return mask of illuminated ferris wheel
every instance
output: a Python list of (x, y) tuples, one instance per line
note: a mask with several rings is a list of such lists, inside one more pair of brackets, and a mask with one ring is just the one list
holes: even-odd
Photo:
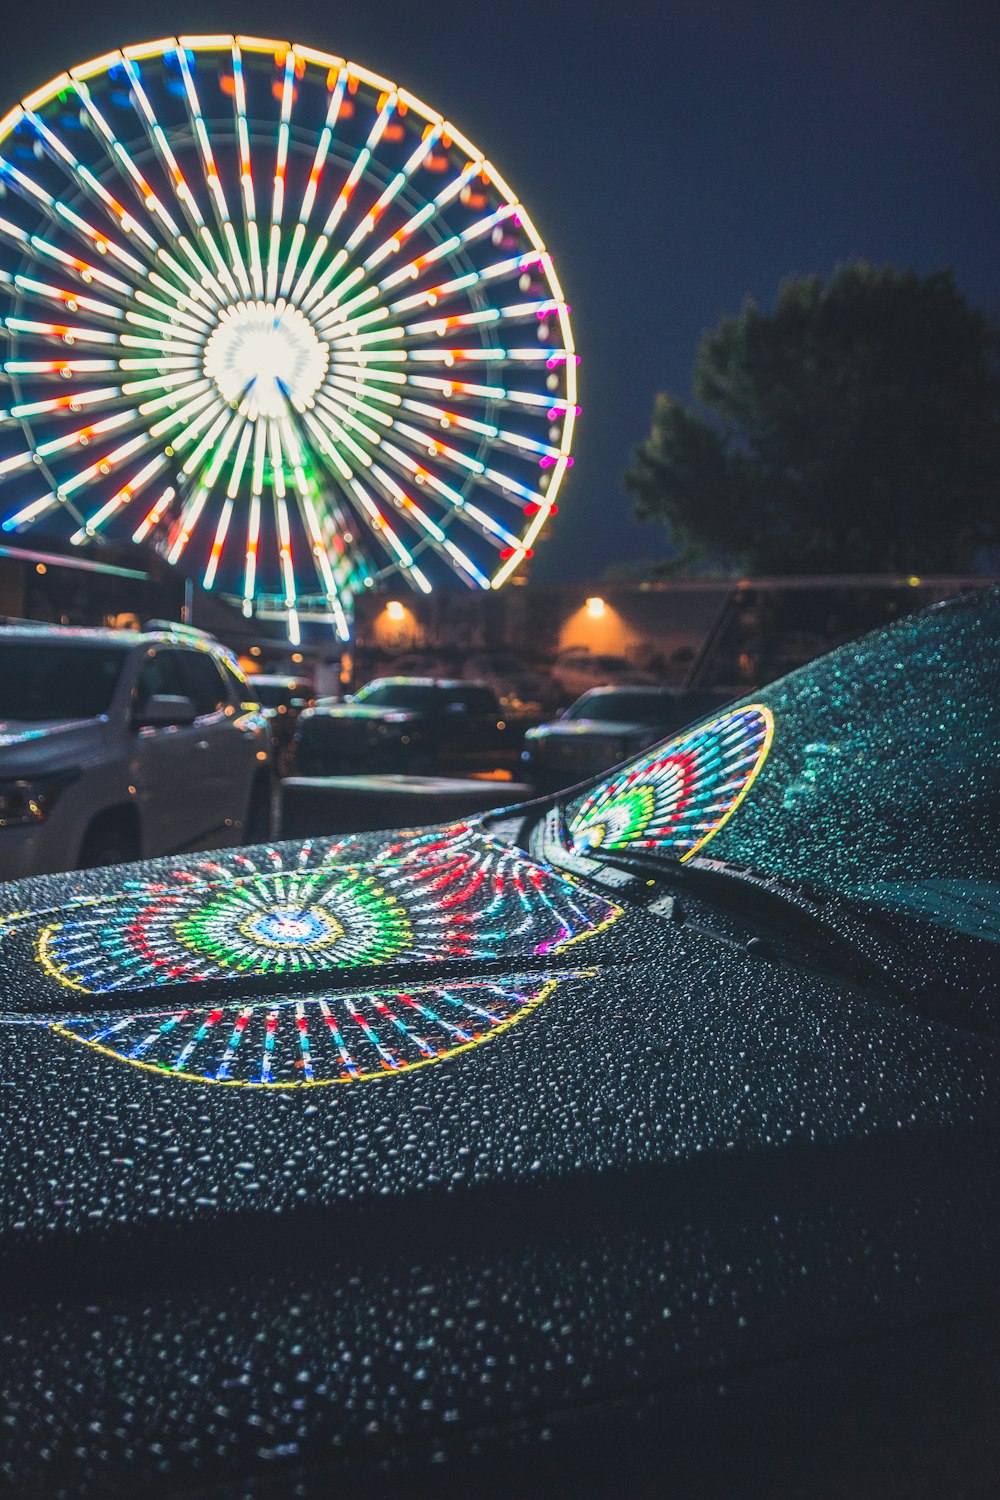
[(63, 73), (0, 119), (0, 368), (0, 523), (7, 534), (34, 527), (84, 543), (99, 536), (145, 543), (244, 605), (286, 611), (293, 640), (303, 611), (327, 616), (346, 640), (351, 598), (391, 578), (425, 593), (443, 580), (496, 589), (520, 566), (551, 513), (569, 458), (576, 408), (576, 359), (565, 300), (549, 256), (528, 214), (495, 168), (455, 127), (402, 88), (354, 64), (298, 45), (244, 36), (174, 38), (126, 48)]

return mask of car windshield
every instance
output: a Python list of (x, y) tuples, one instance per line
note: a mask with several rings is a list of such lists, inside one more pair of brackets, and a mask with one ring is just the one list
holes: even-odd
[(126, 655), (124, 648), (108, 646), (80, 646), (46, 641), (32, 642), (0, 642), (0, 720), (37, 722), (95, 718), (108, 712)]
[(403, 680), (378, 680), (362, 688), (355, 697), (354, 702), (368, 706), (407, 709), (428, 709), (434, 704), (438, 691), (434, 685), (416, 683)]
[(1000, 756), (1000, 694), (995, 665), (1000, 656), (1000, 588), (935, 607), (838, 649), (633, 760), (562, 804), (564, 825), (558, 837), (570, 853), (600, 856), (601, 851), (685, 860), (701, 853), (757, 872), (897, 909), (918, 910), (967, 930), (1000, 938)]
[(252, 684), (256, 699), (264, 708), (275, 708), (290, 705), (296, 697), (305, 696), (307, 690), (302, 683), (273, 683), (261, 682), (259, 679)]
[(595, 692), (583, 696), (568, 708), (563, 716), (566, 721), (588, 720), (607, 722), (626, 722), (652, 726), (667, 723), (672, 719), (676, 722), (677, 704), (675, 699), (666, 695), (636, 693), (632, 692), (614, 693)]

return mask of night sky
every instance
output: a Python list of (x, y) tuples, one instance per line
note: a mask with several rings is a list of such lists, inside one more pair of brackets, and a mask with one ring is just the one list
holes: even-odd
[(620, 0), (616, 3), (517, 0), (463, 5), (373, 0), (341, 6), (310, 0), (186, 0), (142, 5), (114, 0), (26, 3), (5, 11), (0, 73), (0, 111), (61, 70), (119, 45), (168, 34), (233, 30), (296, 40), (343, 55), (393, 78), (448, 115), (491, 157), (528, 206), (553, 255), (574, 314), (583, 408), (575, 461), (551, 540), (535, 561), (537, 579), (599, 577), (608, 565), (661, 554), (661, 532), (633, 523), (621, 476), (633, 445), (642, 438), (657, 389), (687, 396), (698, 337), (752, 294), (766, 307), (785, 274), (828, 272), (839, 262), (857, 257), (930, 271), (950, 267), (969, 300), (1000, 318), (996, 271), (1000, 226), (1000, 13), (995, 4), (923, 0), (857, 3)]

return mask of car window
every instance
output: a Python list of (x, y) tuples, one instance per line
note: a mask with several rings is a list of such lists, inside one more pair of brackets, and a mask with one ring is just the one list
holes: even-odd
[(444, 702), (446, 707), (453, 704), (462, 705), (469, 713), (496, 715), (496, 704), (493, 695), (489, 689), (480, 687), (445, 689)]
[(567, 709), (564, 718), (570, 720), (587, 719), (606, 722), (620, 721), (652, 726), (678, 723), (683, 717), (683, 701), (670, 696), (635, 693), (594, 693), (583, 696)]
[(178, 663), (179, 652), (168, 649), (160, 649), (149, 652), (137, 676), (134, 698), (134, 704), (140, 711), (144, 709), (150, 698), (155, 695), (179, 696), (185, 692), (181, 685)]
[(832, 652), (643, 755), (568, 802), (564, 813), (574, 849), (634, 849), (685, 860), (709, 845), (709, 855), (762, 873), (898, 908), (945, 911), (960, 905), (984, 932), (1000, 908), (1000, 756), (1000, 698), (989, 665), (1000, 659), (1000, 588), (974, 598), (948, 602)]
[(227, 689), (215, 660), (206, 652), (185, 651), (178, 653), (182, 694), (193, 699), (198, 717), (209, 715), (224, 708), (228, 702)]
[(354, 701), (370, 706), (425, 710), (433, 708), (439, 701), (439, 690), (432, 685), (401, 681), (377, 680), (358, 691)]
[(0, 720), (34, 722), (94, 718), (108, 712), (127, 654), (123, 648), (102, 646), (86, 647), (46, 642), (4, 642), (0, 647)]
[(267, 708), (276, 708), (282, 705), (289, 706), (295, 694), (295, 687), (289, 684), (260, 682), (259, 678), (253, 685), (254, 692), (257, 700), (261, 705)]

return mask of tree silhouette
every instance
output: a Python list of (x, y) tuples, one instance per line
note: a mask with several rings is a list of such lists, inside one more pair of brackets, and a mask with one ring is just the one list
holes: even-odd
[(626, 479), (640, 519), (664, 522), (682, 565), (711, 557), (754, 572), (943, 571), (968, 568), (976, 551), (1000, 535), (1000, 338), (985, 316), (965, 303), (948, 272), (929, 275), (860, 263), (839, 267), (826, 285), (818, 275), (784, 281), (773, 314), (763, 313), (752, 300), (702, 340), (694, 372), (695, 407), (662, 393), (656, 397), (650, 435), (641, 443)]

